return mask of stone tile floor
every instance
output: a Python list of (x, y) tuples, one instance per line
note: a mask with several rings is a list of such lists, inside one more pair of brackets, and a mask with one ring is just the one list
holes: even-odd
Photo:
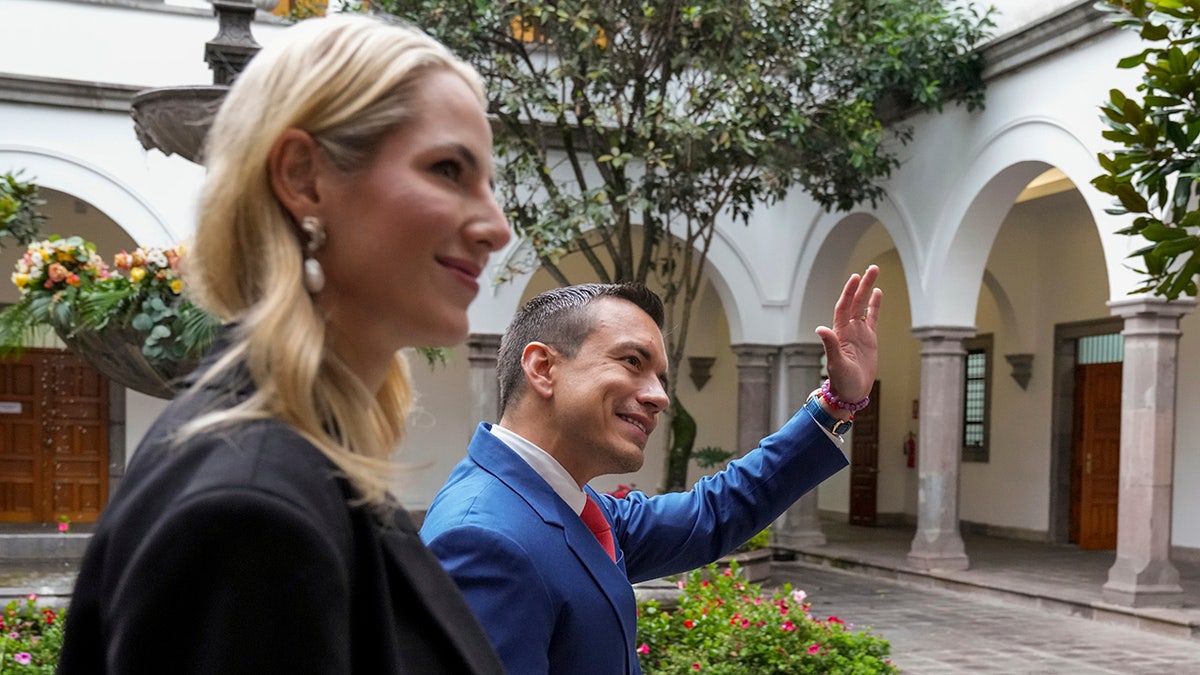
[(814, 615), (833, 615), (889, 640), (894, 661), (906, 675), (1005, 674), (1083, 675), (1087, 674), (1150, 675), (1200, 673), (1200, 641), (1166, 636), (1125, 625), (1094, 621), (976, 594), (924, 587), (800, 562), (775, 562), (769, 586), (789, 582), (808, 593)]

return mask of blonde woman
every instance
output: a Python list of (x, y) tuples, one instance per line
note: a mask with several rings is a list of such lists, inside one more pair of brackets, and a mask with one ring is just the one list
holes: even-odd
[(466, 338), (468, 308), (489, 255), (508, 242), (510, 229), (492, 194), (492, 140), (479, 77), (438, 43), (419, 32), (361, 16), (303, 21), (253, 59), (222, 104), (206, 145), (207, 175), (187, 278), (202, 305), (228, 322), (211, 354), (147, 434), (133, 457), (122, 484), (103, 513), (83, 562), (68, 616), (60, 673), (500, 673), (498, 660), (457, 589), (422, 544), (404, 510), (388, 495), (387, 478), (411, 398), (408, 371), (396, 352), (403, 347), (449, 345)]

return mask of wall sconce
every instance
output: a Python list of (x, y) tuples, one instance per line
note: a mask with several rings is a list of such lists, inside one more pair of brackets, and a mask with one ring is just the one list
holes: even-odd
[(711, 377), (711, 368), (715, 361), (715, 357), (693, 356), (688, 357), (689, 371), (689, 377), (699, 392), (703, 387)]
[(1026, 389), (1031, 377), (1033, 354), (1009, 354), (1004, 356), (1012, 368), (1011, 375), (1022, 389)]

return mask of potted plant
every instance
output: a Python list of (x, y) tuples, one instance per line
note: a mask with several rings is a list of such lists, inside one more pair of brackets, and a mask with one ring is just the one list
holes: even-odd
[(79, 237), (52, 237), (30, 243), (10, 278), (21, 294), (21, 300), (0, 313), (0, 353), (9, 353), (31, 343), (41, 329), (51, 329), (69, 347), (105, 375), (123, 385), (153, 396), (169, 399), (174, 393), (174, 383), (193, 368), (214, 337), (219, 322), (185, 298), (178, 267), (185, 247), (144, 247), (116, 254), (111, 267), (97, 253), (94, 244)]

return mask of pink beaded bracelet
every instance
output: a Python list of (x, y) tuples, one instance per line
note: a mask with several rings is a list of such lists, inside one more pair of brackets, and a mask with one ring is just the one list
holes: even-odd
[(858, 402), (847, 402), (840, 400), (837, 396), (833, 394), (830, 388), (830, 382), (827, 378), (823, 383), (820, 390), (820, 394), (830, 406), (840, 409), (855, 412), (862, 410), (868, 405), (870, 400), (868, 395)]

